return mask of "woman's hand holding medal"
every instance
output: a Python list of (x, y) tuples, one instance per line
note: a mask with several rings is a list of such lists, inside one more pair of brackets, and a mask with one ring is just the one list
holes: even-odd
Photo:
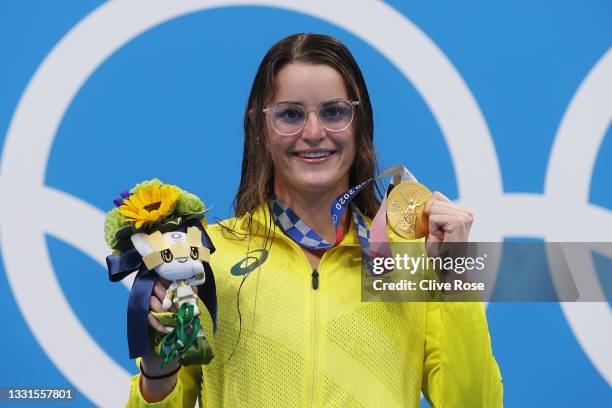
[(425, 186), (415, 180), (402, 182), (393, 188), (389, 194), (387, 208), (387, 219), (392, 229), (403, 238), (412, 240), (426, 237), (427, 248), (430, 256), (437, 256), (452, 249), (450, 256), (462, 256), (465, 246), (456, 243), (467, 243), (474, 216), (471, 211), (458, 206), (440, 192), (431, 193)]
[(467, 242), (469, 234), (474, 217), (471, 211), (458, 206), (440, 192), (434, 192), (429, 199), (426, 204), (424, 212), (429, 218), (428, 226), (429, 230), (426, 240), (429, 243)]

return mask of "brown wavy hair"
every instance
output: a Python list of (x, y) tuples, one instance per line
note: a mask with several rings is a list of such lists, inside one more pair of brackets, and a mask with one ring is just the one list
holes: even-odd
[[(373, 144), (373, 115), (368, 91), (361, 71), (354, 58), (346, 46), (334, 37), (326, 35), (299, 33), (284, 38), (272, 46), (264, 57), (255, 76), (245, 111), (244, 120), (244, 141), (241, 180), (234, 202), (235, 215), (240, 216), (250, 213), (262, 204), (267, 202), (273, 193), (274, 175), (272, 160), (267, 147), (265, 114), (263, 110), (273, 97), (274, 81), (277, 74), (287, 64), (299, 62), (326, 65), (336, 70), (342, 76), (349, 99), (360, 101), (355, 113), (356, 129), (356, 155), (349, 172), (349, 186), (354, 185), (374, 176), (378, 170), (375, 150)], [(365, 214), (373, 217), (380, 205), (375, 191), (380, 191), (376, 183), (372, 183), (355, 197), (353, 203)]]

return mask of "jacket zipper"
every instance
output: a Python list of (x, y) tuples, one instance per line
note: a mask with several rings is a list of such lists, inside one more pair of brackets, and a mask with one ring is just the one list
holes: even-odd
[(312, 288), (315, 290), (317, 290), (319, 286), (319, 274), (316, 268), (314, 268), (312, 274)]
[[(318, 349), (319, 313), (318, 296), (320, 280), (320, 274), (318, 270), (324, 261), (329, 256), (328, 254), (333, 248), (324, 253), (319, 262), (319, 268), (313, 268), (311, 275), (311, 281), (312, 287), (311, 294), (312, 316), (311, 326), (312, 340), (311, 344), (313, 344), (310, 357), (312, 362), (312, 380), (309, 388), (310, 390), (310, 406), (313, 407), (315, 403), (315, 396), (317, 380), (317, 367)], [(293, 246), (302, 256), (305, 263), (310, 266), (310, 261), (304, 253), (302, 248), (294, 241), (288, 238), (289, 245)]]
[(318, 296), (319, 278), (319, 274), (316, 268), (314, 268), (311, 275), (312, 277), (312, 289), (311, 293), (312, 305), (312, 312), (313, 318), (311, 324), (312, 342), (313, 346), (311, 352), (312, 370), (311, 397), (310, 406), (313, 407), (315, 403), (316, 384), (318, 351), (319, 313)]

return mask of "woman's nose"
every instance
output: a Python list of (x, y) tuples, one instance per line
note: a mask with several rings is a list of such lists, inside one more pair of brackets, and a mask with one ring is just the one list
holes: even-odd
[(302, 137), (306, 139), (322, 139), (325, 135), (325, 129), (321, 125), (318, 119), (316, 112), (309, 112), (306, 118), (306, 122), (302, 131)]

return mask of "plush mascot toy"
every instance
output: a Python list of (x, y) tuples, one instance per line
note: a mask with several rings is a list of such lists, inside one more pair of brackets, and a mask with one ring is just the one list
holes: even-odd
[[(216, 329), (217, 300), (214, 278), (209, 262), (211, 254), (215, 249), (204, 228), (206, 224), (205, 211), (202, 201), (194, 195), (156, 179), (137, 184), (130, 192), (124, 191), (119, 198), (114, 200), (116, 207), (108, 213), (105, 222), (105, 238), (114, 253), (107, 257), (109, 279), (116, 283), (133, 272), (137, 273), (129, 296), (127, 321), (130, 358), (136, 358), (155, 350), (162, 358), (162, 368), (179, 355), (182, 365), (197, 364), (208, 364), (213, 357), (212, 350), (201, 327), (198, 299), (203, 302), (210, 314), (214, 333)], [(164, 313), (151, 312), (170, 332), (164, 335), (149, 328), (147, 318), (152, 290), (157, 277), (161, 277), (171, 282), (162, 305)], [(191, 287), (197, 287), (197, 296)]]

